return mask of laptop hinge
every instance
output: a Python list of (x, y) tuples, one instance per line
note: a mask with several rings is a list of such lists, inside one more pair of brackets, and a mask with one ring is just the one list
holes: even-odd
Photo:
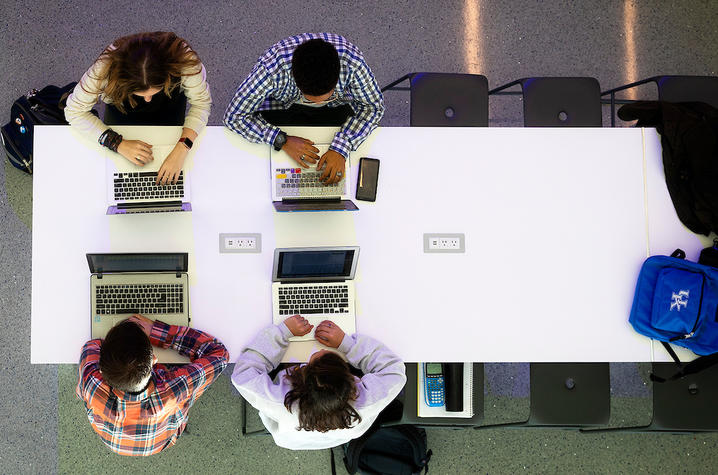
[(103, 270), (101, 267), (98, 267), (97, 272), (97, 277), (98, 279), (102, 279), (103, 278), (102, 274)]
[(323, 203), (327, 202), (328, 203), (341, 202), (341, 197), (316, 197), (298, 198), (282, 198), (282, 202), (286, 204), (303, 204), (309, 202)]
[(278, 280), (279, 284), (324, 284), (343, 283), (347, 282), (347, 279), (337, 279), (335, 280), (329, 279), (325, 280), (319, 281), (286, 281)]
[(179, 266), (177, 269), (176, 267), (176, 278), (181, 278), (182, 274), (182, 270)]

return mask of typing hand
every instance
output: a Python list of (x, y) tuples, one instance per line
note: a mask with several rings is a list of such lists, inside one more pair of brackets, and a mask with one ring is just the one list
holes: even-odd
[(282, 149), (301, 166), (305, 169), (309, 167), (308, 163), (314, 164), (319, 158), (318, 154), (319, 150), (314, 146), (312, 141), (300, 137), (292, 136), (288, 136), (287, 140)]
[(150, 319), (139, 314), (133, 314), (128, 320), (133, 322), (140, 326), (144, 332), (149, 338), (151, 331), (154, 321)]
[(187, 148), (179, 142), (165, 159), (158, 172), (156, 183), (164, 185), (169, 183), (176, 184), (186, 157), (188, 153)]
[(325, 345), (337, 349), (343, 340), (345, 334), (339, 326), (328, 320), (323, 320), (317, 327), (315, 334), (315, 339)]
[(313, 329), (313, 325), (309, 325), (309, 321), (299, 315), (294, 315), (284, 320), (285, 324), (294, 336), (302, 336), (307, 334)]
[(319, 179), (326, 185), (337, 183), (343, 178), (345, 170), (345, 163), (346, 161), (341, 154), (333, 150), (328, 150), (320, 159), (317, 165), (317, 170), (321, 170), (324, 166), (324, 171)]
[(152, 145), (139, 140), (122, 140), (116, 151), (128, 160), (136, 165), (142, 166), (147, 163), (153, 160), (152, 151)]

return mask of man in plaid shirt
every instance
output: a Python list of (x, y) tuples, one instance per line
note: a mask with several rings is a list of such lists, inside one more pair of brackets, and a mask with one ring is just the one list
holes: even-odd
[[(384, 113), (383, 97), (372, 73), (358, 48), (339, 35), (327, 33), (306, 33), (284, 39), (268, 49), (258, 61), (249, 76), (238, 88), (225, 113), (224, 124), (251, 142), (271, 144), (277, 150), (283, 150), (305, 168), (317, 162), (317, 169), (325, 168), (321, 178), (327, 185), (341, 181), (345, 168), (345, 161), (351, 151), (355, 150), (377, 126)], [(341, 126), (341, 130), (337, 132), (327, 152), (320, 157), (312, 142), (302, 137), (289, 136), (280, 129), (280, 125), (310, 125)]]
[[(186, 427), (189, 408), (226, 367), (229, 355), (224, 345), (206, 333), (183, 326), (173, 326), (138, 315), (134, 315), (110, 330), (104, 340), (97, 339), (87, 342), (82, 349), (79, 371), (81, 375), (75, 392), (85, 404), (89, 421), (104, 443), (113, 451), (122, 455), (149, 455), (154, 454), (175, 443)], [(157, 362), (152, 350), (152, 345), (164, 348), (172, 348), (191, 359), (190, 364), (169, 368)]]

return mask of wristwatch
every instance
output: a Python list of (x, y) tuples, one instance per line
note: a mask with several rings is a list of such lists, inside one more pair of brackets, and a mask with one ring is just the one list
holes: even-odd
[(187, 137), (181, 137), (178, 142), (178, 143), (182, 143), (189, 149), (191, 149), (193, 145), (193, 142)]
[(287, 141), (287, 135), (284, 131), (279, 131), (274, 141), (273, 146), (276, 151), (280, 151)]

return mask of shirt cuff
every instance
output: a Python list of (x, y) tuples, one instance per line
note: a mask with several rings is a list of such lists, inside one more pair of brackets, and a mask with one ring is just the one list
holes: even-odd
[(351, 151), (351, 147), (349, 143), (342, 137), (339, 132), (334, 138), (329, 148), (331, 150), (333, 150), (339, 153), (346, 159), (349, 155)]
[(287, 325), (283, 322), (277, 325), (278, 329), (279, 329), (281, 334), (285, 341), (286, 340), (287, 340), (293, 336), (294, 336), (292, 332), (288, 329)]
[(273, 126), (270, 128), (269, 135), (269, 145), (274, 148), (274, 143), (278, 135), (281, 130), (279, 127)]
[(347, 334), (345, 334), (343, 339), (337, 350), (345, 354), (347, 354), (355, 344), (355, 341), (353, 337)]

